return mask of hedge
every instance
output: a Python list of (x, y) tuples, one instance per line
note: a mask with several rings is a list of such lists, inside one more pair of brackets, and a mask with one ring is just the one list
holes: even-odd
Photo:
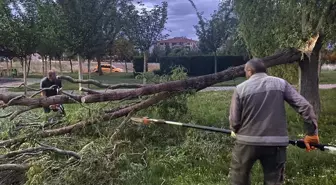
[[(179, 66), (183, 67), (187, 70), (188, 76), (197, 76), (209, 74), (214, 73), (214, 56), (183, 56), (181, 57), (163, 57), (159, 58), (158, 62), (160, 63), (160, 73), (165, 74), (169, 74), (173, 67)], [(243, 56), (217, 56), (217, 72), (222, 71), (232, 66), (237, 66), (247, 63)], [(143, 72), (143, 57), (134, 57), (133, 62), (134, 74)], [(149, 58), (148, 63), (155, 63), (157, 62), (155, 58)]]
[[(165, 74), (170, 73), (173, 67), (177, 66), (181, 66), (187, 69), (188, 76), (198, 76), (210, 74), (214, 73), (214, 57), (212, 56), (189, 56), (191, 57), (185, 56), (187, 57), (164, 57), (160, 58), (160, 68), (161, 72)], [(246, 63), (246, 61), (243, 56), (218, 56), (217, 59), (217, 72), (225, 70), (233, 66), (238, 66)]]

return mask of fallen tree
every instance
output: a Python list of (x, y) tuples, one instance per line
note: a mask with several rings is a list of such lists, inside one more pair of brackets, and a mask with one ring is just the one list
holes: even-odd
[[(74, 80), (69, 77), (60, 77), (64, 80), (76, 83), (89, 83), (101, 87), (113, 90), (106, 92), (99, 92), (84, 88), (80, 90), (89, 93), (85, 95), (76, 95), (64, 93), (63, 94), (47, 98), (43, 97), (36, 98), (23, 96), (0, 94), (0, 102), (3, 101), (1, 108), (7, 108), (13, 106), (24, 106), (25, 108), (15, 112), (0, 116), (0, 117), (8, 117), (12, 120), (21, 113), (41, 107), (46, 107), (55, 104), (70, 104), (79, 103), (85, 105), (100, 102), (121, 101), (134, 99), (148, 95), (147, 99), (130, 103), (130, 104), (111, 109), (101, 111), (102, 115), (95, 116), (91, 119), (84, 119), (76, 123), (69, 125), (64, 125), (58, 128), (46, 128), (33, 133), (29, 133), (25, 135), (21, 135), (7, 140), (0, 141), (0, 146), (6, 148), (20, 145), (33, 139), (40, 140), (44, 138), (63, 135), (79, 131), (88, 126), (108, 121), (129, 115), (141, 110), (145, 109), (162, 101), (189, 91), (199, 91), (217, 83), (234, 79), (234, 78), (244, 76), (244, 65), (228, 68), (227, 70), (213, 74), (202, 76), (181, 80), (173, 81), (157, 84), (133, 86), (133, 85), (128, 86), (124, 84), (118, 86), (101, 85), (101, 83), (96, 81), (90, 81)], [(271, 56), (263, 58), (266, 67), (270, 67), (283, 64), (298, 62), (302, 62), (307, 56), (300, 50), (293, 48), (289, 48), (278, 52)], [(7, 166), (7, 162), (3, 168), (17, 169), (20, 171), (29, 169), (29, 165), (25, 164), (15, 164)], [(133, 88), (126, 91), (121, 91), (115, 89), (117, 88), (124, 88)], [(18, 153), (15, 151), (2, 155), (5, 156)], [(29, 151), (35, 149), (30, 147)], [(35, 90), (39, 92), (40, 90)]]
[[(240, 65), (242, 66), (233, 67), (218, 73), (196, 77), (191, 78), (184, 80), (174, 81), (158, 84), (148, 85), (135, 89), (123, 92), (117, 91), (96, 94), (82, 95), (75, 96), (71, 97), (64, 95), (59, 95), (51, 97), (45, 98), (31, 98), (23, 97), (19, 98), (14, 95), (8, 95), (0, 94), (0, 100), (7, 104), (7, 103), (11, 101), (11, 105), (36, 106), (45, 107), (54, 104), (64, 104), (77, 103), (72, 100), (74, 99), (79, 102), (84, 103), (95, 103), (100, 102), (121, 100), (127, 98), (135, 98), (141, 96), (150, 95), (162, 92), (180, 92), (193, 89), (198, 91), (220, 82), (231, 80), (237, 77), (240, 77), (244, 75), (244, 65)], [(301, 61), (302, 56), (302, 52), (294, 48), (289, 48), (275, 54), (271, 56), (263, 58), (265, 65), (269, 67)], [(81, 81), (77, 81), (78, 83)]]

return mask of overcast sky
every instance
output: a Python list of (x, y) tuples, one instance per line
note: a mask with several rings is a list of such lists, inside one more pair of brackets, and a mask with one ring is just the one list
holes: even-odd
[[(188, 0), (166, 0), (168, 3), (168, 20), (166, 26), (167, 30), (172, 30), (168, 34), (170, 35), (169, 38), (174, 37), (185, 36), (193, 39), (198, 40), (195, 32), (194, 25), (198, 24), (198, 19), (195, 11), (191, 4)], [(204, 17), (209, 18), (210, 14), (216, 9), (218, 4), (221, 0), (194, 0), (195, 5), (200, 12), (204, 12)], [(153, 5), (157, 4), (161, 4), (162, 0), (143, 0), (145, 6), (149, 8), (153, 7)]]

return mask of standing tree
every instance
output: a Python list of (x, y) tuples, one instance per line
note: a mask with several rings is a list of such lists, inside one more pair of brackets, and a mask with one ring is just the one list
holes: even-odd
[[(290, 47), (296, 47), (308, 54), (304, 61), (299, 63), (300, 69), (300, 92), (314, 107), (316, 114), (319, 114), (320, 110), (319, 85), (319, 65), (320, 51), (324, 43), (323, 40), (334, 41), (336, 36), (333, 31), (335, 28), (335, 13), (336, 1), (322, 1), (318, 0), (308, 1), (290, 1), (272, 0), (263, 2), (246, 0), (236, 0), (236, 4), (235, 8), (239, 18), (239, 28), (246, 44), (254, 57), (264, 57), (275, 51), (279, 48)], [(280, 66), (270, 70), (274, 75), (290, 78), (288, 75), (296, 72), (298, 68), (287, 66)]]
[[(62, 8), (62, 13), (66, 22), (66, 37), (68, 49), (69, 50), (78, 55), (78, 59), (82, 57), (88, 59), (88, 71), (90, 71), (90, 62), (94, 57), (98, 57), (98, 65), (100, 69), (100, 58), (106, 51), (107, 47), (111, 45), (119, 31), (121, 29), (120, 14), (118, 7), (121, 3), (129, 0), (85, 0), (81, 1), (77, 0), (72, 1), (66, 0), (59, 0), (58, 2)], [(82, 74), (82, 64), (79, 60), (79, 79), (83, 79)]]
[(128, 39), (124, 37), (119, 37), (115, 42), (112, 48), (112, 50), (111, 52), (115, 55), (117, 55), (120, 60), (124, 61), (125, 68), (126, 70), (126, 74), (128, 71), (127, 62), (131, 61), (133, 57), (135, 54), (134, 46)]
[(26, 84), (27, 86), (26, 78), (28, 74), (27, 71), (27, 57), (36, 52), (36, 50), (39, 40), (40, 31), (38, 27), (38, 22), (39, 20), (36, 1), (32, 0), (14, 0), (10, 2), (12, 3), (3, 2), (2, 6), (5, 6), (4, 11), (1, 18), (5, 20), (4, 24), (8, 23), (10, 24), (5, 25), (5, 29), (7, 29), (9, 34), (8, 35), (10, 39), (7, 43), (5, 49), (8, 49), (14, 53), (18, 57), (19, 57), (22, 65), (24, 82), (25, 88), (25, 95), (27, 92)]
[(197, 35), (201, 44), (213, 53), (214, 57), (214, 72), (217, 73), (217, 51), (227, 40), (231, 36), (235, 30), (237, 24), (237, 20), (233, 14), (233, 0), (225, 0), (219, 4), (219, 10), (214, 12), (211, 16), (211, 20), (204, 20), (202, 16), (198, 11), (193, 1), (189, 0), (196, 11), (197, 15), (199, 19), (198, 25), (195, 26), (196, 31), (196, 35)]
[[(156, 5), (150, 10), (145, 9), (147, 8), (142, 8), (140, 13), (136, 8), (135, 5), (131, 4), (125, 7), (124, 12), (126, 12), (126, 17), (125, 24), (127, 25), (124, 30), (127, 36), (137, 47), (144, 55), (144, 73), (146, 72), (148, 67), (147, 62), (148, 64), (149, 51), (150, 47), (158, 41), (167, 37), (167, 35), (163, 35), (163, 31), (168, 18), (167, 13), (168, 2), (162, 2), (162, 6)], [(146, 84), (146, 78), (143, 78), (143, 83)], [(144, 6), (141, 3), (140, 6)]]

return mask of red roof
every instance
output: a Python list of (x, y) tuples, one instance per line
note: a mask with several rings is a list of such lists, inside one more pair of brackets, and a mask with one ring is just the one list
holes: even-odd
[(196, 43), (197, 41), (183, 37), (176, 37), (169, 39), (160, 41), (157, 43), (178, 43), (182, 42), (183, 43), (188, 43), (192, 42)]

